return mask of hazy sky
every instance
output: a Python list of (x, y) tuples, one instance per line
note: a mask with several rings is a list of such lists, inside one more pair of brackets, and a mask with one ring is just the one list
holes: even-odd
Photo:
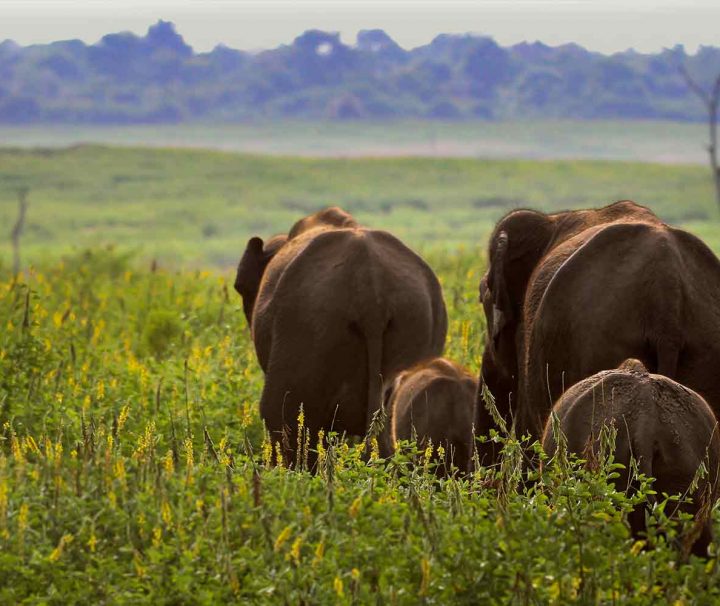
[(290, 41), (305, 29), (314, 28), (340, 32), (344, 41), (352, 44), (359, 29), (382, 28), (404, 47), (409, 48), (427, 43), (438, 33), (479, 33), (493, 36), (502, 44), (539, 40), (553, 45), (574, 41), (594, 50), (608, 52), (633, 48), (642, 51), (653, 51), (680, 43), (693, 52), (699, 44), (720, 46), (720, 0), (310, 0), (0, 0), (0, 40), (7, 38), (26, 44), (72, 38), (95, 42), (105, 33), (128, 30), (142, 35), (150, 24), (161, 18), (175, 22), (179, 31), (196, 50), (207, 50), (219, 43), (242, 49), (270, 48)]

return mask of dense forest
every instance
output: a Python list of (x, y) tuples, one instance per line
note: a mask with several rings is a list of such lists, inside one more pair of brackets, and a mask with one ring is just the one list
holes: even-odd
[(406, 51), (382, 30), (361, 30), (354, 45), (343, 44), (338, 34), (312, 30), (299, 35), (291, 44), (260, 52), (244, 52), (221, 45), (206, 53), (195, 53), (170, 22), (158, 21), (143, 37), (130, 33), (111, 33), (90, 46), (77, 39), (24, 47), (8, 40), (0, 44), (0, 123), (167, 123), (200, 120), (215, 122), (284, 117), (321, 119), (408, 118), (499, 120), (517, 118), (595, 118), (703, 120), (704, 109), (681, 75), (680, 66), (685, 66), (697, 81), (708, 85), (720, 70), (720, 47), (703, 47), (691, 55), (681, 45), (655, 54), (641, 54), (631, 50), (610, 55), (592, 52), (572, 43), (552, 48), (538, 42), (502, 47), (489, 37), (472, 35), (439, 35), (428, 44)]

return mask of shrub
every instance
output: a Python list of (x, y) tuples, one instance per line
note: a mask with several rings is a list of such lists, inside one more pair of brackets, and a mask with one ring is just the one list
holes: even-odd
[(154, 310), (149, 313), (145, 325), (143, 333), (143, 341), (150, 353), (159, 359), (167, 354), (172, 345), (176, 343), (182, 334), (182, 324), (176, 312), (164, 310)]

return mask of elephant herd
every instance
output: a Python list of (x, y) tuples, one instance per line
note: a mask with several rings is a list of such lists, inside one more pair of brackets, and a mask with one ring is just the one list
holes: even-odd
[[(570, 452), (582, 455), (599, 446), (602, 426), (616, 427), (615, 459), (627, 469), (615, 483), (629, 488), (631, 463), (636, 460), (640, 471), (655, 478), (655, 491), (691, 495), (682, 506), (696, 517), (693, 551), (703, 555), (711, 538), (710, 510), (717, 497), (720, 450), (716, 419), (720, 406), (720, 262), (704, 243), (687, 232), (665, 225), (652, 211), (626, 200), (602, 208), (547, 214), (530, 210), (513, 210), (498, 222), (489, 240), (487, 270), (479, 283), (479, 295), (487, 325), (480, 376), (477, 380), (457, 364), (441, 357), (447, 332), (447, 314), (439, 281), (427, 263), (391, 234), (359, 226), (349, 214), (334, 206), (299, 220), (287, 233), (267, 240), (251, 237), (239, 264), (235, 281), (265, 380), (259, 409), (269, 434), (288, 464), (294, 460), (300, 408), (311, 437), (322, 430), (364, 436), (384, 409), (390, 418), (379, 438), (381, 455), (390, 455), (399, 440), (417, 439), (418, 444), (439, 446), (447, 464), (465, 472), (475, 464), (494, 465), (500, 457), (498, 442), (476, 439), (503, 425), (542, 443), (545, 451), (552, 456), (561, 440)], [(637, 511), (629, 522), (634, 533), (643, 530), (644, 511)], [(485, 404), (487, 390), (494, 396), (495, 411)], [(697, 475), (703, 464), (708, 473)]]

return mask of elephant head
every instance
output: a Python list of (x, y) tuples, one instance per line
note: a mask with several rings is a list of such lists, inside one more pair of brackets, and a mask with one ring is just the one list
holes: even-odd
[[(554, 216), (527, 210), (518, 210), (506, 215), (497, 225), (490, 239), (488, 254), (488, 268), (479, 285), (479, 300), (483, 307), (487, 326), (486, 340), (482, 357), (480, 383), (475, 411), (475, 430), (478, 435), (487, 435), (490, 429), (498, 429), (492, 416), (486, 406), (483, 396), (483, 385), (494, 397), (497, 410), (509, 427), (518, 391), (518, 360), (522, 337), (523, 319), (523, 303), (530, 276), (553, 239), (554, 231)], [(500, 451), (499, 446), (488, 441), (477, 444), (477, 453), (482, 464), (487, 465), (496, 462)]]
[(290, 230), (288, 236), (291, 239), (314, 228), (355, 228), (359, 225), (351, 215), (339, 207), (335, 206), (323, 209), (296, 222)]
[(530, 276), (554, 237), (555, 216), (528, 210), (518, 210), (509, 214), (498, 223), (490, 240), (488, 255), (489, 262), (488, 269), (480, 283), (480, 300), (483, 305), (487, 323), (487, 333), (486, 349), (494, 358), (495, 365), (500, 369), (514, 370), (517, 363), (517, 354), (515, 345), (517, 330), (522, 320), (522, 310), (524, 298)]
[(358, 227), (357, 223), (351, 215), (339, 207), (328, 207), (296, 222), (287, 234), (277, 235), (265, 243), (260, 237), (254, 237), (249, 240), (238, 267), (234, 286), (236, 291), (242, 296), (244, 313), (250, 326), (255, 303), (266, 267), (281, 248), (288, 242), (316, 228), (349, 228)]
[(243, 308), (248, 324), (251, 324), (253, 311), (260, 284), (266, 268), (269, 263), (286, 242), (288, 238), (284, 235), (273, 236), (266, 244), (260, 237), (254, 237), (249, 240), (244, 253), (239, 263), (234, 284), (234, 288), (241, 296), (243, 300)]

